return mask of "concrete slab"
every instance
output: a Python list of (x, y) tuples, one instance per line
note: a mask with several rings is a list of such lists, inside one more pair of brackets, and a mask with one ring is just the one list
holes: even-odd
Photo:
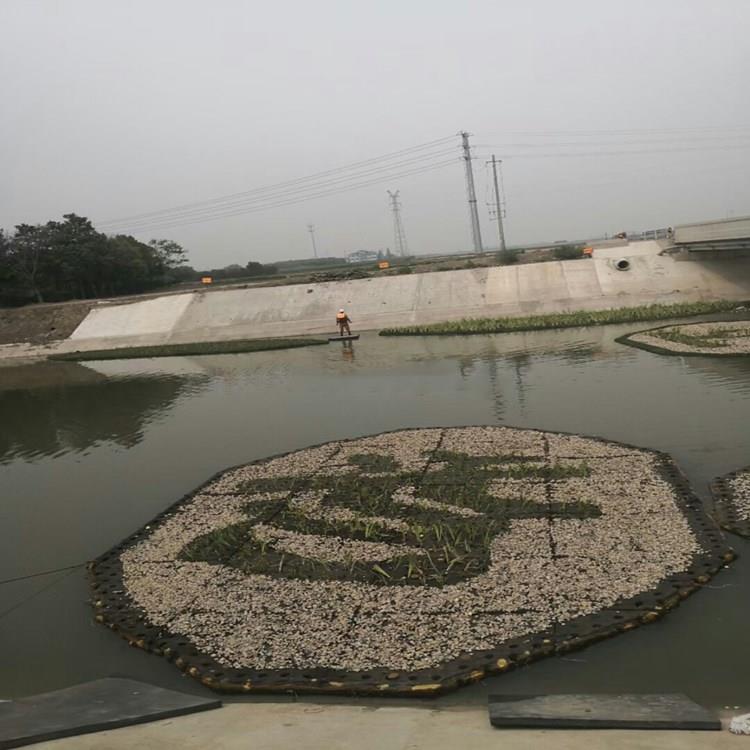
[(682, 694), (566, 694), (534, 696), (494, 695), (489, 696), (489, 712), (491, 725), (498, 728), (516, 727), (539, 728), (570, 728), (678, 730), (721, 730), (721, 723), (715, 715)]
[(90, 733), (222, 707), (219, 700), (207, 699), (168, 690), (125, 678), (106, 678), (39, 695), (0, 704), (0, 750), (20, 747), (44, 741)]
[(577, 262), (566, 262), (561, 264), (565, 278), (570, 302), (569, 309), (574, 310), (579, 309), (589, 301), (602, 297), (602, 291), (596, 271), (596, 264), (588, 260)]
[(195, 296), (191, 293), (159, 297), (129, 304), (103, 306), (92, 309), (86, 317), (70, 336), (72, 340), (125, 336), (133, 336), (159, 333), (166, 334), (172, 330)]
[(34, 750), (203, 750), (246, 750), (251, 747), (266, 750), (288, 750), (293, 747), (308, 750), (384, 750), (454, 750), (459, 747), (474, 750), (496, 750), (501, 747), (522, 750), (633, 750), (732, 750), (747, 747), (747, 739), (724, 732), (682, 731), (574, 730), (554, 731), (543, 729), (505, 729), (501, 734), (488, 723), (486, 706), (435, 709), (431, 703), (398, 707), (380, 707), (376, 704), (356, 705), (318, 705), (308, 702), (268, 703), (253, 702), (228, 704), (216, 711), (86, 736), (42, 743)]
[[(450, 321), (470, 317), (494, 317), (640, 306), (644, 304), (726, 299), (747, 300), (750, 296), (750, 265), (743, 259), (687, 261), (668, 255), (659, 255), (660, 243), (651, 241), (610, 248), (598, 258), (524, 265), (471, 269), (275, 287), (232, 288), (227, 290), (168, 295), (126, 304), (108, 304), (95, 307), (68, 339), (46, 347), (0, 347), (0, 358), (40, 356), (50, 352), (130, 346), (335, 333), (335, 311), (344, 306), (349, 313), (354, 333), (385, 327)], [(614, 263), (620, 256), (630, 259), (630, 270), (618, 271)]]
[(595, 247), (593, 253), (594, 259), (611, 259), (616, 260), (620, 258), (630, 258), (634, 256), (649, 255), (657, 255), (663, 250), (663, 246), (657, 241), (650, 240), (648, 241), (642, 241), (611, 247)]
[[(551, 261), (551, 262), (530, 264), (518, 267), (519, 299), (521, 303), (545, 303), (551, 301), (569, 300), (569, 292), (563, 268), (563, 261)], [(573, 261), (580, 263), (586, 261)]]

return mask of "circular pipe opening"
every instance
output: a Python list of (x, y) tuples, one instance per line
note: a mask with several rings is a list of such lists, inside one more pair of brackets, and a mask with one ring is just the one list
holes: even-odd
[(630, 262), (626, 259), (619, 259), (615, 264), (617, 270), (624, 271), (629, 270), (630, 266)]

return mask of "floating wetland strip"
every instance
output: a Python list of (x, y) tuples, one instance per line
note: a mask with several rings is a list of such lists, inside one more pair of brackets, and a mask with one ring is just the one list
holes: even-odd
[(750, 319), (740, 320), (734, 319), (729, 321), (714, 321), (663, 326), (627, 334), (615, 340), (620, 343), (660, 354), (687, 356), (711, 356), (718, 357), (750, 355)]
[(637, 307), (617, 308), (595, 311), (578, 311), (562, 313), (554, 313), (521, 317), (471, 318), (450, 322), (387, 328), (380, 330), (380, 336), (453, 335), (488, 334), (592, 326), (667, 319), (730, 311), (746, 306), (748, 302), (724, 301), (663, 304), (655, 304)]
[(437, 694), (549, 655), (560, 654), (656, 620), (705, 583), (734, 557), (723, 537), (668, 456), (616, 443), (574, 435), (504, 427), (470, 427), (405, 430), (326, 444), (228, 469), (188, 495), (90, 565), (95, 618), (135, 645), (172, 660), (177, 667), (215, 690), (234, 692), (312, 692), (415, 695)]
[(239, 353), (294, 348), (315, 345), (328, 344), (327, 340), (306, 338), (279, 338), (277, 339), (257, 339), (156, 345), (135, 347), (127, 347), (103, 350), (87, 350), (68, 352), (49, 355), (48, 359), (62, 361), (82, 361), (145, 358)]
[(746, 538), (750, 538), (750, 466), (715, 479), (711, 484), (711, 490), (714, 502), (714, 514), (720, 524), (723, 528)]

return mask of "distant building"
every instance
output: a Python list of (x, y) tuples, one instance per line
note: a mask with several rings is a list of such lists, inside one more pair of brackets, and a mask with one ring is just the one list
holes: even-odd
[(377, 251), (365, 250), (359, 250), (348, 254), (347, 259), (347, 263), (360, 263), (375, 262), (379, 260), (379, 255)]

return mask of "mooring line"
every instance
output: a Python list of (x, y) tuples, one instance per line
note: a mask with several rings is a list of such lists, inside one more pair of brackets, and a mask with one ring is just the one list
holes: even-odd
[(80, 565), (69, 568), (67, 573), (63, 576), (52, 581), (46, 585), (34, 592), (29, 596), (4, 611), (0, 612), (0, 620), (27, 603), (31, 600), (59, 583), (70, 575), (76, 567), (81, 567)]
[(44, 576), (75, 569), (77, 568), (84, 567), (87, 563), (81, 563), (73, 565), (67, 566), (55, 569), (26, 575), (0, 581), (0, 585), (2, 585)]

